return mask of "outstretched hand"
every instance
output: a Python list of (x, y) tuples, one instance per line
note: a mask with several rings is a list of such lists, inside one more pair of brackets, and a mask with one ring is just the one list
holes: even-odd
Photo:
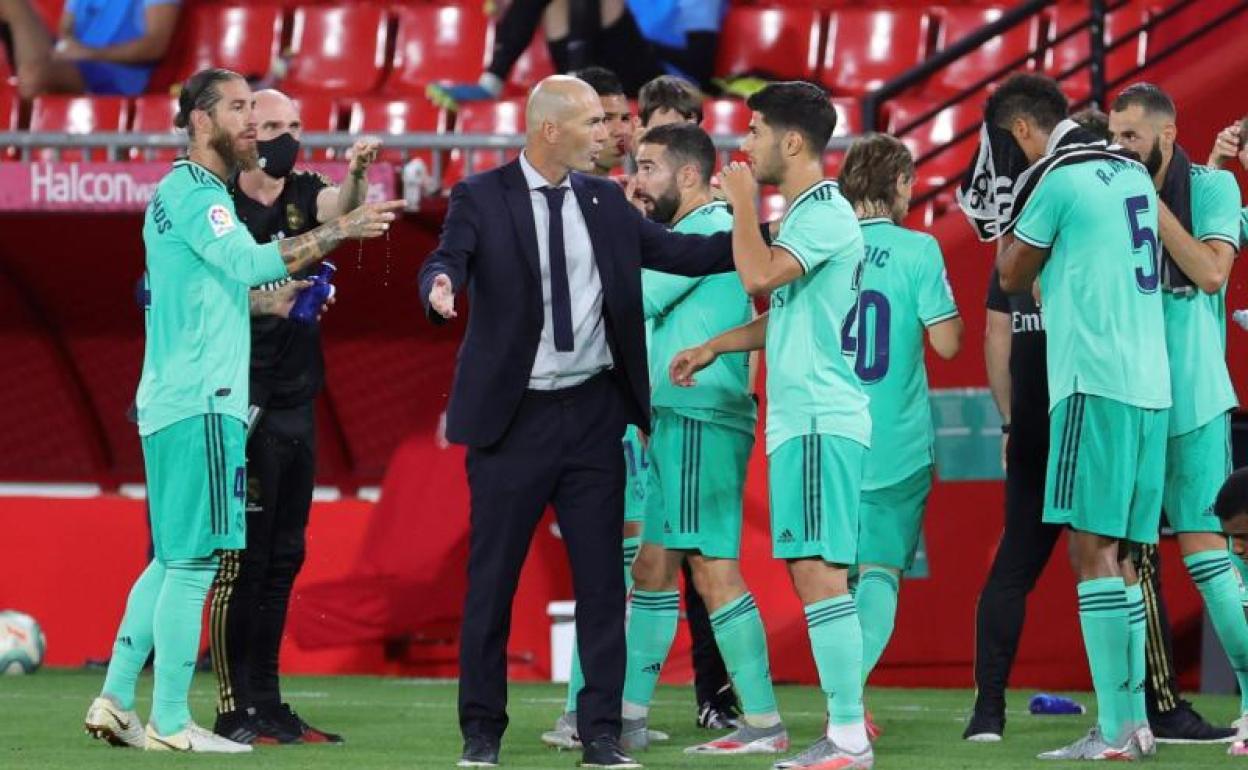
[(445, 274), (438, 274), (434, 279), (428, 298), (430, 307), (442, 317), (449, 320), (457, 317), (454, 305), (454, 291), (450, 278)]
[(669, 376), (673, 384), (682, 387), (691, 387), (695, 385), (694, 375), (714, 362), (717, 356), (709, 347), (704, 345), (683, 350), (675, 355), (669, 367)]
[(396, 212), (404, 208), (405, 200), (395, 200), (363, 204), (340, 218), (339, 226), (344, 237), (353, 238), (376, 238), (386, 233), (397, 216)]

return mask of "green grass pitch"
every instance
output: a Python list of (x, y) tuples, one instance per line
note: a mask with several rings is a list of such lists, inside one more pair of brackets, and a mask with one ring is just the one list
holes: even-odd
[[(0, 677), (0, 768), (127, 768), (136, 767), (398, 769), (454, 768), (460, 747), (455, 714), (456, 690), (454, 682), (368, 677), (285, 677), (284, 694), (307, 720), (347, 736), (347, 746), (262, 747), (251, 755), (236, 757), (174, 756), (111, 748), (88, 738), (82, 731), (82, 716), (104, 678), (101, 672), (47, 671), (30, 676)], [(885, 732), (877, 744), (876, 767), (885, 770), (980, 768), (987, 770), (1048, 767), (1033, 755), (1077, 738), (1091, 723), (1091, 717), (1032, 717), (1024, 711), (1029, 692), (1013, 692), (1005, 742), (993, 745), (972, 745), (959, 740), (972, 695), (966, 690), (878, 689), (868, 690), (867, 702)], [(511, 686), (511, 724), (502, 747), (503, 768), (574, 768), (580, 754), (550, 750), (539, 744), (538, 734), (550, 726), (563, 704), (563, 687), (546, 684), (520, 684)], [(685, 757), (680, 750), (711, 735), (694, 727), (692, 693), (689, 687), (662, 687), (651, 715), (652, 726), (670, 732), (673, 739), (637, 756), (650, 769), (734, 768), (764, 770), (771, 765), (768, 757)], [(779, 687), (780, 705), (798, 749), (817, 737), (824, 715), (820, 698), (814, 687)], [(1152, 765), (1183, 768), (1248, 767), (1248, 758), (1228, 758), (1224, 745), (1210, 746), (1163, 746)], [(192, 696), (192, 710), (200, 724), (211, 725), (213, 710), (212, 676), (198, 674)], [(1195, 704), (1208, 718), (1229, 723), (1237, 714), (1237, 698), (1194, 697)], [(140, 715), (147, 716), (151, 685), (150, 675), (140, 682)], [(1074, 695), (1086, 705), (1094, 703), (1090, 693)]]

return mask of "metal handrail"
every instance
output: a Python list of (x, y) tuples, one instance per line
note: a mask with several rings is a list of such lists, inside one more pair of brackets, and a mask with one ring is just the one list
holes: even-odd
[[(876, 121), (879, 107), (885, 100), (895, 97), (912, 86), (924, 81), (949, 64), (980, 47), (985, 43), (1023, 23), (1058, 0), (1027, 0), (1029, 1), (1003, 13), (1001, 17), (954, 44), (919, 63), (864, 97), (862, 105), (864, 131), (869, 133), (876, 130)], [(1023, 61), (1034, 55), (1029, 53)]]
[[(1177, 0), (1174, 3), (1121, 35), (1118, 40), (1106, 46), (1101, 35), (1089, 30), (1093, 37), (1089, 56), (1059, 74), (1056, 79), (1061, 81), (1086, 67), (1092, 68), (1093, 90), (1089, 96), (1073, 104), (1072, 108), (1077, 109), (1091, 103), (1103, 103), (1107, 92), (1138, 75), (1219, 26), (1224, 22), (1248, 9), (1248, 0), (1243, 0), (1178, 39), (1137, 66), (1110, 82), (1104, 81), (1103, 59), (1111, 52), (1126, 45), (1137, 44), (1138, 36), (1147, 32), (1195, 4), (1195, 0)], [(1116, 0), (1110, 3), (1092, 2), (1093, 13), (1089, 18), (1046, 44), (1045, 48), (1052, 48), (1077, 32), (1093, 26), (1097, 16), (1103, 29), (1103, 15), (1096, 12), (1103, 7), (1107, 13), (1128, 5), (1128, 0)], [(955, 133), (946, 143), (934, 148), (916, 159), (916, 166), (941, 154), (978, 131), (978, 126), (973, 125)], [(915, 197), (911, 206), (921, 206), (958, 184), (960, 180), (955, 177)], [(899, 136), (929, 120), (950, 104), (954, 104), (970, 95), (964, 93), (955, 101), (943, 103), (898, 131)], [(974, 91), (992, 81), (1000, 72), (967, 90)], [(1098, 74), (1102, 81), (1101, 96), (1096, 98), (1096, 81)]]
[[(180, 133), (160, 132), (101, 132), (89, 134), (74, 134), (59, 132), (10, 132), (0, 132), (0, 147), (8, 147), (19, 151), (23, 161), (33, 161), (33, 150), (50, 150), (54, 159), (59, 159), (59, 151), (67, 149), (87, 150), (86, 159), (91, 161), (90, 150), (102, 150), (107, 161), (115, 161), (134, 149), (142, 153), (163, 149), (185, 149), (186, 137)], [(520, 134), (469, 134), (415, 132), (382, 136), (385, 148), (399, 150), (404, 164), (415, 151), (432, 150), (432, 168), (427, 169), (430, 179), (440, 182), (445, 163), (443, 152), (455, 149), (470, 150), (518, 151), (525, 145), (525, 137)], [(307, 132), (302, 135), (301, 145), (305, 158), (310, 158), (313, 152), (325, 150), (345, 150), (360, 138), (361, 134), (341, 132)], [(713, 135), (711, 139), (724, 162), (730, 153), (741, 148), (745, 135)], [(856, 136), (831, 138), (827, 151), (845, 151)], [(465, 175), (474, 171), (474, 156), (470, 151), (463, 159)]]

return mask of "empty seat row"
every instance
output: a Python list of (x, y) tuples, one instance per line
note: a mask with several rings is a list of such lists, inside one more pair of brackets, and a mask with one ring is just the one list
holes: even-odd
[[(287, 8), (278, 3), (214, 4), (189, 6), (168, 54), (153, 77), (150, 91), (162, 92), (204, 66), (223, 66), (255, 79), (272, 80), (293, 93), (318, 93), (354, 97), (367, 94), (420, 95), (430, 82), (474, 81), (488, 61), (494, 28), (478, 2), (449, 3), (416, 3), (388, 6), (373, 1)], [(837, 95), (863, 95), (1001, 16), (1004, 6), (950, 4), (928, 8), (907, 4), (868, 6), (846, 4), (829, 6), (732, 7), (725, 20), (715, 68), (719, 76), (756, 72), (779, 78), (803, 78), (821, 82)], [(920, 90), (932, 96), (963, 89), (1005, 65), (1034, 53), (1042, 59), (1033, 64), (1055, 75), (1088, 56), (1088, 36), (1082, 32), (1056, 46), (1046, 44), (1087, 16), (1087, 3), (1068, 0), (1052, 7), (1047, 13), (987, 43), (940, 72)], [(511, 74), (510, 91), (513, 96), (554, 70), (539, 33)], [(1107, 38), (1112, 42), (1126, 36), (1145, 19), (1145, 0), (1134, 0), (1108, 17)], [(1111, 77), (1139, 63), (1145, 38), (1141, 35), (1111, 54), (1108, 71)], [(1087, 86), (1073, 87), (1082, 96)]]

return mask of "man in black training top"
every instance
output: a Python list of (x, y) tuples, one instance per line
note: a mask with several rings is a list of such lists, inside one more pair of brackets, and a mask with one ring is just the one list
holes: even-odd
[[(251, 358), (246, 550), (223, 556), (209, 612), (214, 668), (219, 689), (215, 732), (242, 743), (342, 743), (342, 737), (310, 727), (281, 698), (278, 677), (278, 658), (292, 586), (304, 560), (306, 531), (314, 484), (315, 462), (315, 401), (325, 378), (319, 326), (275, 317), (253, 318)], [(298, 109), (286, 95), (274, 90), (256, 92), (254, 114), (258, 132), (259, 167), (236, 175), (228, 185), (239, 217), (259, 243), (295, 236), (361, 205), (367, 193), (366, 173), (377, 152), (378, 141), (362, 139), (353, 148), (348, 176), (338, 187), (316, 172), (294, 170), (302, 128)]]

